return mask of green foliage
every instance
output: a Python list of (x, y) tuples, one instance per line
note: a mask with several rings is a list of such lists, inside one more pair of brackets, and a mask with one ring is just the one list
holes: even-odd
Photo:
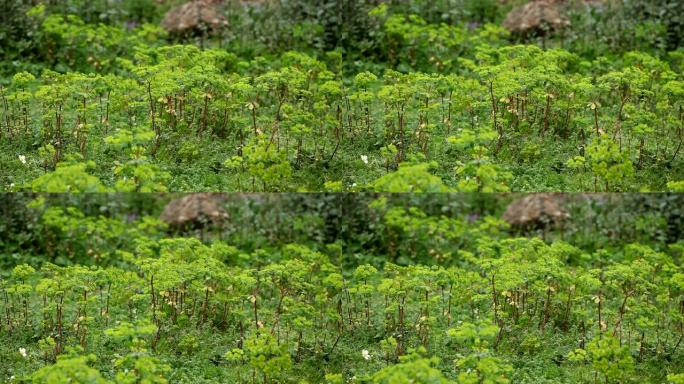
[[(130, 218), (132, 204), (115, 210), (118, 198), (141, 199), (137, 194), (97, 195), (47, 195), (29, 205), (39, 220), (27, 219), (26, 235), (39, 240), (30, 253), (41, 255), (40, 259), (25, 257), (19, 247), (6, 259), (27, 260), (9, 265), (0, 283), (2, 355), (9, 362), (0, 368), (2, 377), (56, 377), (120, 383), (194, 381), (262, 382), (362, 380), (370, 382), (525, 383), (546, 375), (581, 382), (595, 378), (612, 382), (665, 380), (665, 372), (680, 372), (681, 307), (684, 291), (680, 234), (669, 243), (665, 237), (617, 231), (609, 217), (626, 220), (625, 212), (617, 212), (601, 194), (600, 204), (584, 203), (586, 209), (607, 211), (605, 216), (575, 218), (583, 227), (588, 219), (598, 226), (580, 236), (569, 220), (563, 230), (565, 242), (553, 238), (560, 234), (549, 228), (545, 239), (510, 236), (507, 225), (493, 216), (472, 217), (473, 212), (485, 212), (499, 197), (474, 194), (472, 205), (452, 200), (455, 195), (385, 195), (380, 199), (343, 194), (328, 197), (278, 196), (306, 215), (286, 216), (258, 194), (253, 202), (226, 206), (236, 220), (249, 218), (254, 224), (241, 235), (244, 224), (198, 233), (201, 238), (174, 236), (152, 217)], [(665, 197), (633, 200), (634, 207), (665, 206), (665, 212), (654, 218), (631, 216), (636, 224), (682, 212), (680, 202), (668, 209)], [(324, 227), (328, 221), (340, 229), (330, 241), (312, 227), (300, 233), (276, 220)], [(165, 201), (151, 195), (146, 203), (158, 207), (148, 213), (156, 216)], [(262, 221), (255, 212), (256, 201), (271, 220)], [(66, 351), (78, 346), (78, 355)], [(340, 210), (341, 219), (329, 208)]]
[(684, 181), (680, 182), (669, 182), (667, 185), (668, 189), (673, 192), (684, 192)]
[[(511, 34), (498, 25), (515, 3), (486, 0), (221, 2), (226, 27), (194, 30), (170, 36), (157, 25), (174, 2), (119, 0), (9, 1), (0, 4), (0, 190), (42, 194), (2, 195), (0, 230), (0, 382), (95, 383), (469, 383), (680, 382), (684, 349), (683, 205), (679, 196), (585, 195), (558, 229), (553, 224), (512, 226), (499, 219), (508, 197), (484, 193), (519, 191), (681, 191), (684, 175), (684, 54), (681, 50), (683, 2), (670, 0), (637, 0), (558, 5), (573, 27)], [(200, 221), (171, 230), (157, 218), (168, 197), (147, 192), (192, 191), (319, 192), (367, 191), (371, 194), (247, 195), (221, 202), (230, 219), (204, 227)]]
[(87, 172), (88, 168), (96, 167), (93, 161), (86, 163), (58, 163), (54, 172), (43, 175), (32, 181), (29, 187), (34, 192), (62, 193), (67, 192), (85, 193), (100, 192), (106, 192), (107, 188), (102, 183), (98, 177), (92, 175)]
[(429, 384), (434, 383), (443, 384), (454, 383), (449, 380), (438, 370), (433, 367), (440, 361), (435, 357), (431, 358), (427, 358), (420, 355), (426, 351), (419, 350), (401, 357), (399, 363), (385, 368), (374, 374), (371, 382), (377, 384), (411, 383), (424, 384)]
[(131, 149), (130, 160), (116, 166), (114, 172), (118, 179), (115, 185), (116, 192), (140, 192), (144, 193), (155, 192), (167, 192), (166, 183), (172, 177), (169, 173), (161, 170), (159, 166), (150, 163), (144, 153), (144, 148), (137, 146)]
[(481, 383), (481, 382), (505, 384), (511, 382), (507, 377), (513, 369), (510, 365), (506, 364), (499, 358), (491, 354), (489, 348), (497, 342), (495, 341), (500, 330), (496, 325), (486, 324), (475, 324), (466, 322), (461, 324), (456, 328), (447, 330), (447, 335), (455, 340), (458, 344), (463, 346), (465, 350), (468, 354), (461, 356), (455, 361), (459, 373), (457, 383)]
[(597, 182), (604, 185), (604, 191), (608, 192), (621, 189), (621, 185), (632, 176), (634, 171), (632, 163), (627, 154), (620, 151), (619, 145), (614, 142), (604, 134), (590, 144), (587, 150), (587, 154), (591, 169)]
[(65, 382), (83, 384), (102, 384), (107, 383), (98, 370), (91, 367), (96, 361), (96, 356), (91, 354), (86, 356), (65, 356), (58, 358), (54, 365), (44, 367), (34, 373), (31, 378), (31, 381), (36, 384), (56, 384)]
[(3, 187), (23, 185), (56, 167), (70, 154), (79, 154), (108, 189), (131, 191), (195, 190), (260, 191), (322, 190), (328, 182), (331, 190), (417, 190), (484, 192), (546, 189), (580, 191), (589, 189), (615, 191), (665, 190), (669, 181), (682, 179), (682, 83), (676, 64), (642, 52), (626, 52), (624, 60), (608, 62), (604, 59), (585, 60), (563, 49), (543, 50), (531, 45), (502, 45), (479, 42), (453, 61), (451, 70), (444, 74), (415, 71), (341, 73), (339, 52), (320, 59), (301, 52), (284, 52), (273, 58), (243, 58), (222, 50), (182, 45), (139, 48), (134, 55), (116, 60), (117, 70), (103, 70), (101, 74), (59, 73), (47, 69), (39, 77), (19, 71), (8, 86), (0, 89), (0, 120), (4, 127), (0, 145), (9, 150), (2, 161), (9, 164)]
[(256, 185), (261, 185), (262, 191), (287, 189), (289, 177), (291, 176), (292, 172), (291, 166), (285, 154), (278, 150), (275, 144), (266, 140), (264, 136), (256, 137), (254, 144), (248, 144), (243, 150), (243, 159), (239, 162), (244, 165), (247, 170), (249, 175), (253, 178), (252, 183), (253, 191)]
[(588, 356), (594, 369), (605, 378), (607, 382), (619, 382), (630, 375), (634, 368), (632, 357), (628, 349), (620, 346), (620, 342), (615, 338), (606, 336), (592, 340), (587, 347)]
[(245, 348), (246, 356), (252, 369), (262, 373), (264, 382), (284, 377), (292, 368), (292, 362), (285, 345), (278, 345), (277, 341), (271, 334), (261, 334), (256, 333), (245, 340)]
[(383, 192), (410, 192), (419, 193), (442, 192), (448, 192), (449, 188), (445, 186), (440, 178), (431, 174), (428, 169), (436, 167), (436, 163), (401, 163), (397, 171), (383, 176), (378, 179), (371, 184), (370, 189)]

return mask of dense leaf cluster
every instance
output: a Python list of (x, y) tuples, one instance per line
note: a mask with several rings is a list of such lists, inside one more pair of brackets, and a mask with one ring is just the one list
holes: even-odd
[[(125, 75), (44, 72), (39, 79), (25, 72), (14, 75), (12, 83), (1, 89), (0, 121), (3, 127), (1, 141), (14, 157), (5, 157), (4, 188), (54, 192), (83, 190), (153, 191), (197, 189), (236, 191), (350, 190), (492, 192), (514, 190), (624, 191), (677, 189), (682, 168), (684, 81), (679, 67), (645, 53), (631, 52), (621, 62), (585, 61), (565, 50), (545, 50), (525, 45), (496, 47), (476, 36), (477, 45), (471, 58), (459, 57), (448, 74), (386, 71), (380, 77), (368, 71), (346, 79), (338, 70), (343, 56), (333, 52), (326, 57), (329, 64), (298, 52), (288, 52), (272, 63), (261, 59), (245, 61), (225, 51), (183, 46), (139, 49), (134, 59), (115, 59)], [(73, 180), (74, 186), (50, 183), (50, 179), (87, 178), (88, 170), (103, 183)], [(438, 178), (431, 182), (430, 167)], [(412, 186), (424, 182), (432, 187)]]
[[(257, 382), (317, 382), (402, 383), (417, 379), (419, 383), (536, 382), (542, 376), (547, 383), (591, 382), (595, 376), (613, 383), (646, 380), (663, 382), (668, 374), (673, 383), (682, 369), (684, 296), (683, 243), (625, 244), (588, 250), (564, 241), (510, 236), (504, 223), (490, 216), (479, 219), (455, 218), (430, 214), (418, 207), (405, 208), (385, 196), (365, 207), (383, 223), (388, 254), (370, 264), (349, 254), (346, 243), (338, 241), (317, 249), (283, 240), (267, 247), (244, 250), (224, 242), (220, 231), (203, 239), (165, 235), (161, 224), (146, 216), (124, 226), (121, 217), (88, 216), (77, 209), (31, 203), (52, 233), (51, 247), (59, 257), (36, 268), (25, 264), (16, 265), (0, 283), (4, 368), (0, 375), (44, 384), (70, 379), (74, 382)], [(90, 267), (70, 263), (68, 258), (89, 261)]]

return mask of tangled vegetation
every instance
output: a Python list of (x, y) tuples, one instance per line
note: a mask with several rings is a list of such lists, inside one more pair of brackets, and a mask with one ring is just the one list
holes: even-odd
[[(285, 195), (272, 197), (279, 210), (261, 196), (236, 199), (227, 205), (253, 219), (254, 227), (241, 234), (240, 227), (216, 227), (199, 238), (169, 234), (164, 223), (152, 216), (166, 196), (148, 195), (140, 211), (140, 197), (123, 194), (104, 198), (18, 195), (5, 200), (3, 206), (25, 204), (7, 229), (16, 239), (43, 238), (43, 243), (6, 241), (8, 249), (15, 244), (14, 263), (0, 281), (2, 311), (0, 377), (9, 382), (57, 383), (212, 382), (259, 383), (580, 383), (680, 382), (684, 367), (684, 285), (681, 196), (651, 196), (653, 206), (672, 204), (680, 209), (673, 215), (671, 209), (616, 213), (614, 207), (644, 201), (626, 199), (611, 203), (610, 196), (577, 200), (573, 212), (587, 214), (568, 223), (563, 231), (546, 229), (544, 237), (516, 237), (497, 216), (502, 201), (483, 201), (476, 195), (456, 195), (449, 213), (430, 214), (431, 198), (362, 195), (350, 201), (342, 195), (317, 196)], [(613, 221), (627, 218), (646, 224), (641, 232), (612, 232)], [(325, 221), (336, 221), (340, 227), (354, 228), (335, 240), (325, 234)], [(269, 224), (280, 216), (314, 226), (276, 229)], [(325, 211), (301, 207), (306, 202), (329, 201)], [(48, 248), (46, 257), (32, 258), (31, 244)], [(351, 253), (366, 239), (360, 250), (388, 252), (384, 255)], [(591, 232), (581, 227), (588, 217), (598, 224)], [(331, 205), (358, 213), (329, 213)], [(70, 205), (76, 198), (84, 210)]]
[(349, 57), (340, 49), (314, 55), (296, 51), (276, 52), (266, 56), (242, 56), (227, 49), (165, 44), (163, 30), (145, 24), (126, 33), (115, 26), (86, 24), (76, 15), (48, 14), (43, 5), (28, 11), (39, 27), (37, 39), (56, 64), (36, 74), (24, 71), (13, 74), (0, 89), (2, 188), (8, 191), (217, 191), (478, 191), (659, 191), (680, 189), (684, 166), (684, 53), (628, 51), (609, 61), (607, 56), (588, 57), (560, 48), (542, 49), (535, 45), (511, 45), (506, 30), (489, 23), (470, 31), (466, 25), (431, 24), (419, 16), (393, 13), (385, 4), (369, 11), (388, 50), (385, 64), (366, 63), (365, 71), (349, 70)]
[(0, 2), (0, 382), (46, 384), (163, 384), (167, 383), (310, 384), (684, 384), (684, 124), (684, 2), (676, 0), (7, 0)]

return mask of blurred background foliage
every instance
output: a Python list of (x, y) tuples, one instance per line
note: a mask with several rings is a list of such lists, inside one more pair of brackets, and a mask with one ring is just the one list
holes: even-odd
[[(399, 68), (401, 63), (392, 59), (398, 36), (388, 35), (385, 23), (394, 15), (411, 15), (427, 25), (436, 26), (440, 24), (466, 27), (470, 30), (488, 25), (499, 25), (511, 9), (524, 1), (481, 0), (393, 1), (370, 0), (225, 0), (222, 9), (229, 25), (213, 38), (211, 44), (223, 47), (243, 58), (277, 55), (285, 51), (296, 50), (315, 55), (336, 50), (343, 54), (345, 67), (356, 71), (383, 66)], [(156, 29), (167, 10), (183, 1), (145, 0), (65, 0), (61, 1), (5, 0), (0, 3), (0, 54), (5, 58), (0, 69), (0, 79), (25, 69), (36, 74), (46, 67), (63, 71), (88, 69), (87, 63), (81, 62), (65, 65), (51, 56), (60, 43), (54, 34), (47, 33), (42, 24), (49, 15), (74, 15), (84, 22), (85, 33), (91, 37), (108, 26), (128, 34), (141, 29)], [(625, 51), (638, 50), (666, 57), (668, 52), (681, 48), (684, 31), (683, 21), (684, 3), (678, 0), (602, 0), (600, 6), (587, 6), (584, 0), (563, 0), (564, 9), (571, 21), (571, 26), (549, 40), (546, 36), (511, 36), (510, 40), (562, 46), (589, 60), (602, 56), (608, 57)], [(40, 18), (31, 10), (38, 5), (43, 5), (45, 14)], [(75, 49), (90, 51), (97, 47), (82, 45)], [(419, 63), (413, 70), (425, 70), (427, 63)], [(169, 41), (179, 41), (179, 36), (170, 36)], [(377, 6), (387, 4), (387, 8)]]
[(208, 225), (186, 230), (170, 228), (158, 218), (168, 202), (182, 195), (126, 193), (108, 194), (0, 194), (0, 250), (1, 270), (8, 271), (15, 265), (26, 263), (37, 265), (47, 260), (62, 265), (120, 265), (120, 251), (134, 251), (136, 247), (174, 236), (198, 237), (208, 243), (219, 240), (237, 248), (246, 259), (263, 258), (264, 262), (277, 259), (283, 244), (297, 243), (328, 254), (335, 260), (350, 268), (366, 263), (381, 266), (386, 260), (408, 265), (413, 263), (448, 265), (458, 264), (461, 251), (476, 250), (483, 239), (522, 236), (540, 236), (550, 243), (562, 240), (590, 254), (600, 249), (619, 259), (625, 244), (638, 243), (664, 251), (684, 238), (684, 194), (577, 194), (557, 195), (570, 217), (560, 225), (532, 228), (511, 228), (500, 218), (507, 206), (523, 194), (392, 194), (362, 193), (348, 194), (322, 193), (248, 194), (224, 194), (219, 197), (229, 218), (220, 225)]

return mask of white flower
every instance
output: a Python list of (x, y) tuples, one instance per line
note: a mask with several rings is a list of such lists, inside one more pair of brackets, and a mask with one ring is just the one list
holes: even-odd
[(367, 165), (369, 163), (368, 158), (368, 156), (366, 155), (361, 155), (361, 159), (364, 163), (365, 164)]
[(366, 360), (370, 360), (371, 358), (371, 354), (370, 356), (369, 351), (364, 349), (363, 351), (362, 349), (362, 357)]
[(28, 357), (27, 352), (25, 348), (21, 348), (20, 347), (19, 352), (22, 356), (23, 358), (27, 358)]
[(18, 157), (22, 164), (26, 164), (27, 163), (26, 158), (26, 156), (24, 155), (19, 155)]

